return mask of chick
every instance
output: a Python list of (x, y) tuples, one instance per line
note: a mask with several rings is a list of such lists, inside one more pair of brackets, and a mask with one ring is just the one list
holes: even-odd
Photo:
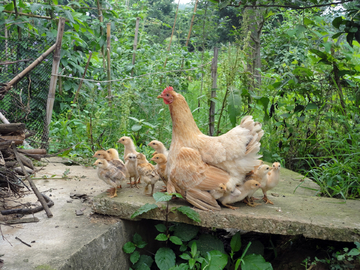
[[(271, 170), (270, 166), (266, 165), (263, 165), (259, 166), (251, 177), (251, 179), (247, 181), (254, 180), (255, 180), (261, 184), (261, 186), (265, 186), (266, 185), (267, 177), (267, 173)], [(253, 199), (253, 194), (254, 194), (256, 190), (254, 190), (249, 193), (246, 199), (247, 200), (244, 200), (245, 203), (250, 206), (255, 206), (260, 204), (258, 204), (253, 202), (254, 198)]]
[(147, 145), (151, 147), (156, 151), (152, 154), (154, 155), (159, 154), (164, 154), (166, 158), (168, 156), (168, 152), (166, 148), (162, 142), (155, 140), (152, 141)]
[(146, 195), (147, 191), (148, 193), (149, 185), (151, 185), (151, 197), (153, 194), (155, 184), (159, 179), (160, 181), (160, 177), (155, 168), (151, 163), (147, 162), (146, 158), (144, 154), (139, 153), (136, 157), (137, 159), (137, 166), (140, 177), (143, 179), (146, 185), (144, 192)]
[(124, 145), (125, 146), (124, 155), (124, 159), (130, 153), (132, 153), (136, 155), (139, 153), (136, 150), (133, 140), (130, 137), (124, 136), (117, 141), (120, 143)]
[[(121, 171), (122, 171), (125, 176), (126, 174), (126, 169), (124, 164), (118, 157), (118, 153), (116, 149), (110, 148), (112, 149), (110, 149), (106, 151), (104, 150), (100, 150), (96, 151), (94, 155), (92, 156), (98, 159), (104, 159), (116, 167)], [(121, 185), (118, 187), (121, 188)]]
[(280, 175), (280, 170), (281, 166), (279, 162), (274, 162), (272, 165), (272, 170), (267, 173), (267, 180), (265, 185), (262, 185), (261, 189), (262, 189), (264, 195), (263, 199), (266, 203), (273, 204), (267, 197), (266, 193), (267, 191), (272, 189), (279, 183)]
[(234, 210), (238, 208), (233, 206), (229, 205), (230, 204), (240, 201), (244, 199), (251, 193), (253, 193), (261, 187), (260, 183), (258, 181), (254, 180), (248, 180), (242, 185), (238, 187), (236, 187), (234, 191), (230, 193), (225, 194), (224, 196), (218, 199), (224, 206), (229, 207), (229, 208)]
[(164, 183), (165, 185), (165, 189), (161, 190), (162, 192), (166, 192), (166, 187), (168, 180), (168, 178), (166, 172), (166, 167), (167, 159), (165, 155), (163, 154), (157, 153), (159, 154), (155, 154), (151, 159), (153, 161), (157, 164), (155, 168), (157, 171), (161, 179)]
[(130, 182), (130, 186), (132, 189), (133, 185), (132, 178), (134, 178), (135, 187), (138, 188), (139, 188), (137, 185), (137, 180), (139, 177), (139, 175), (137, 167), (137, 159), (135, 154), (131, 153), (130, 153), (126, 156), (125, 161), (125, 165), (127, 174), (125, 175), (129, 178)]
[(214, 199), (218, 199), (224, 196), (225, 193), (227, 189), (226, 190), (226, 185), (224, 183), (220, 183), (218, 187), (218, 188), (211, 190), (210, 193), (213, 197)]
[(125, 177), (124, 173), (110, 163), (105, 160), (107, 159), (99, 159), (95, 161), (94, 165), (97, 166), (97, 174), (99, 178), (112, 187), (110, 194), (110, 198), (117, 197), (117, 187), (121, 185), (121, 181), (126, 178)]

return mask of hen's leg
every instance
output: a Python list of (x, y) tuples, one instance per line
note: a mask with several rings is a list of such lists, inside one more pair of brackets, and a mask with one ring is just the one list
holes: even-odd
[(263, 199), (267, 205), (268, 203), (273, 205), (274, 203), (268, 199), (266, 194), (265, 193)]

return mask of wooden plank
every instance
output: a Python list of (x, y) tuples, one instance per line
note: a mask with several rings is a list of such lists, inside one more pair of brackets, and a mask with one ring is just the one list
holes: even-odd
[(10, 133), (15, 132), (20, 133), (24, 133), (25, 129), (25, 124), (23, 123), (10, 123), (8, 124), (0, 124), (0, 134), (4, 135)]
[(16, 146), (17, 145), (23, 144), (23, 143), (25, 139), (25, 134), (24, 134), (20, 136), (0, 136), (1, 139), (4, 139), (10, 141), (14, 141)]

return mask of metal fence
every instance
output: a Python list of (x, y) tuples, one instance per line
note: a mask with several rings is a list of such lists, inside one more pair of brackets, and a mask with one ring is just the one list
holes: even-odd
[[(46, 122), (46, 107), (52, 68), (53, 51), (43, 61), (30, 71), (6, 93), (5, 97), (0, 102), (0, 111), (7, 119), (11, 123), (25, 123), (27, 131), (35, 134), (25, 140), (33, 147), (36, 148), (48, 148), (48, 128)], [(8, 82), (21, 72), (55, 43), (55, 39), (25, 38), (21, 40), (0, 40), (0, 83), (4, 84)]]

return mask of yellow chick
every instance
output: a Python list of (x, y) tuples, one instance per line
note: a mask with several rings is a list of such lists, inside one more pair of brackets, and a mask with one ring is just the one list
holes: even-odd
[(263, 199), (266, 203), (273, 204), (267, 197), (266, 192), (269, 190), (273, 189), (279, 183), (280, 177), (280, 172), (281, 164), (278, 162), (274, 162), (272, 165), (272, 170), (267, 173), (267, 180), (265, 185), (262, 185), (261, 189), (262, 189), (264, 195)]
[(261, 187), (260, 183), (258, 181), (254, 180), (248, 180), (242, 185), (238, 187), (236, 187), (234, 191), (230, 193), (225, 194), (224, 196), (218, 199), (223, 205), (229, 208), (234, 210), (238, 208), (233, 206), (229, 205), (242, 200), (246, 198), (250, 193), (253, 193)]
[(120, 143), (124, 145), (125, 146), (124, 155), (124, 159), (130, 153), (132, 153), (136, 155), (139, 153), (136, 150), (133, 140), (130, 137), (124, 136), (117, 141)]
[(227, 189), (226, 190), (226, 185), (224, 183), (220, 183), (218, 187), (218, 188), (211, 190), (210, 193), (213, 197), (214, 199), (218, 199), (224, 196), (225, 193)]
[(125, 175), (129, 178), (130, 182), (130, 186), (132, 189), (133, 185), (132, 178), (134, 179), (135, 187), (138, 188), (139, 188), (137, 185), (137, 181), (139, 177), (139, 175), (137, 167), (137, 159), (135, 154), (131, 153), (130, 153), (126, 156), (125, 161), (125, 165), (127, 174)]
[[(265, 186), (266, 185), (267, 177), (267, 173), (271, 170), (270, 166), (266, 165), (260, 165), (256, 170), (253, 175), (252, 175), (250, 180), (256, 180), (261, 186)], [(260, 204), (254, 203), (254, 201), (253, 194), (255, 193), (257, 189), (255, 190), (250, 192), (248, 195), (246, 200), (244, 200), (245, 203), (250, 206), (255, 206)]]
[(147, 145), (151, 147), (156, 151), (152, 154), (154, 155), (159, 154), (163, 154), (167, 157), (168, 156), (168, 152), (166, 148), (162, 142), (155, 140), (152, 141)]
[(166, 155), (158, 153), (160, 154), (156, 154), (150, 159), (153, 161), (157, 164), (155, 168), (157, 171), (161, 179), (164, 183), (165, 185), (165, 189), (161, 190), (162, 192), (166, 192), (166, 187), (168, 180), (168, 178), (166, 172), (166, 166), (167, 160)]
[(145, 155), (140, 153), (136, 155), (137, 161), (137, 166), (140, 177), (141, 178), (142, 178), (146, 185), (144, 191), (145, 195), (148, 191), (149, 187), (150, 184), (151, 186), (151, 192), (150, 194), (152, 197), (153, 193), (155, 184), (159, 179), (160, 181), (160, 177), (155, 168), (152, 164), (147, 161)]
[(99, 178), (112, 187), (111, 191), (110, 198), (117, 197), (117, 187), (121, 185), (121, 181), (126, 178), (125, 177), (124, 173), (117, 168), (113, 165), (106, 161), (106, 159), (99, 159), (95, 161), (94, 165), (97, 166), (97, 174)]

